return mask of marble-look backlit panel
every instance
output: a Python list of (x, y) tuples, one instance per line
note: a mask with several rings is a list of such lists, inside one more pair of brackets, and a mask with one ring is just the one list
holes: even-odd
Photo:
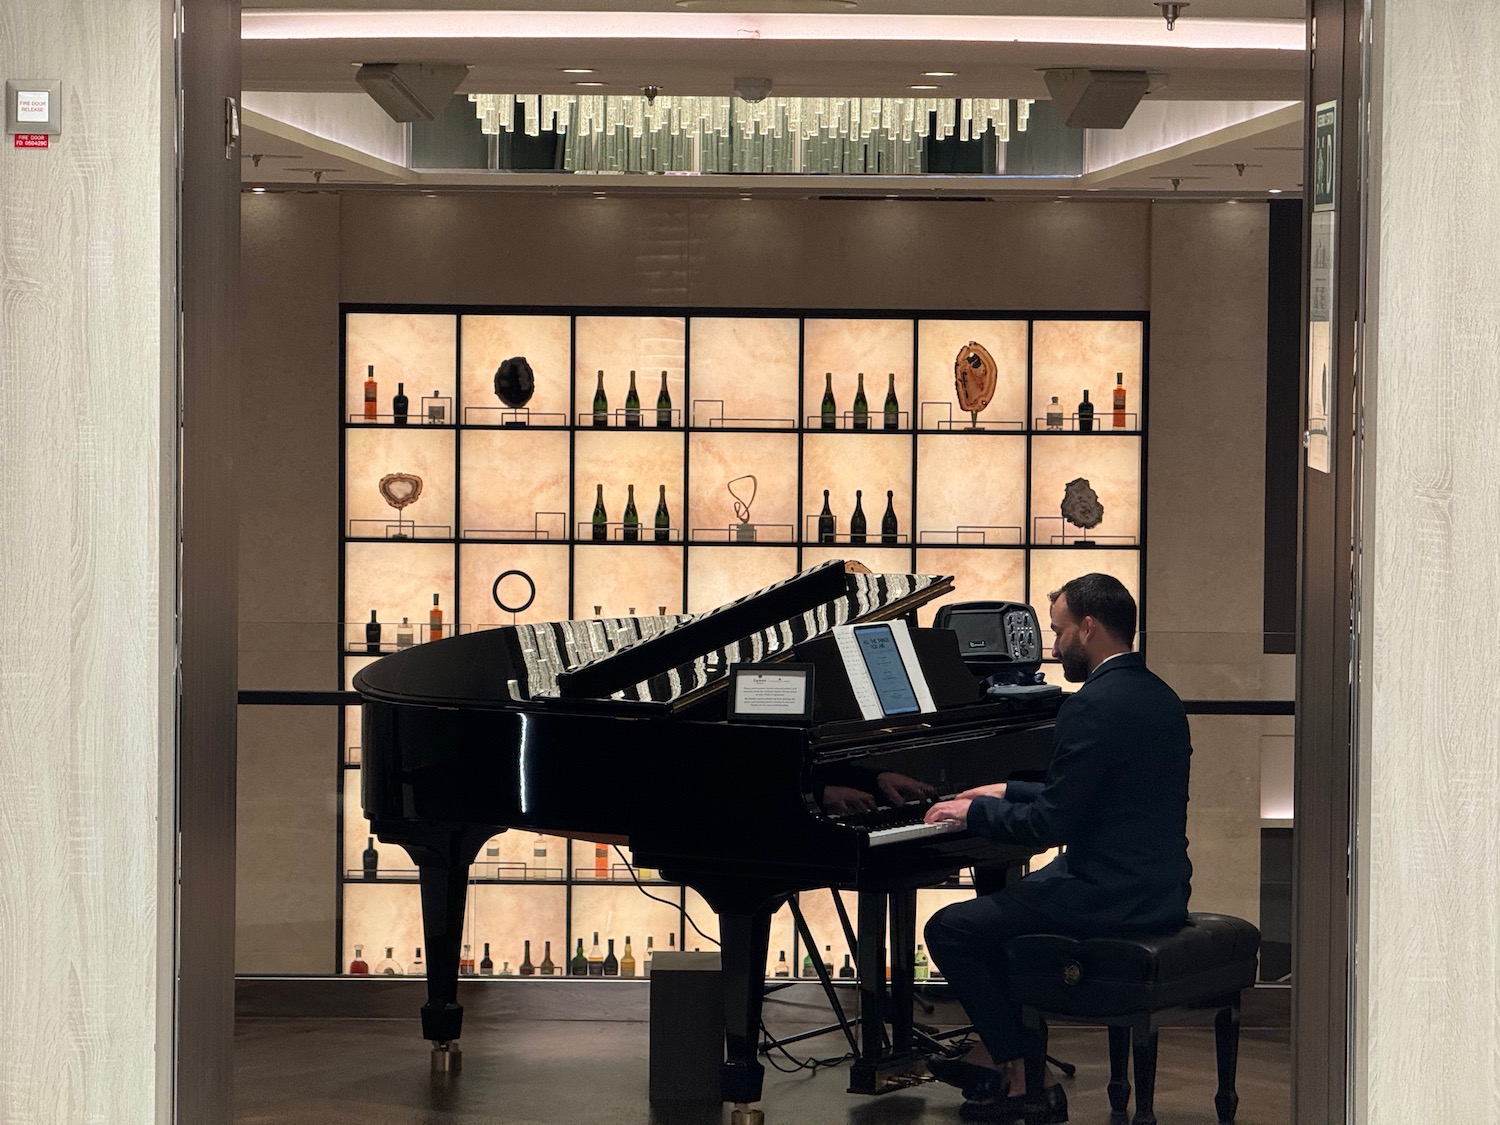
[(946, 574), (955, 577), (955, 588), (953, 593), (928, 603), (919, 612), (919, 622), (924, 625), (931, 625), (937, 608), (945, 604), (981, 601), (1011, 601), (1024, 602), (1026, 598), (1025, 552), (1021, 550), (982, 550), (955, 548), (924, 548), (918, 550), (916, 556), (916, 572), (923, 574)]
[(734, 511), (734, 499), (726, 489), (730, 481), (748, 474), (756, 478), (753, 487), (750, 481), (740, 481), (734, 485), (736, 496), (751, 498), (750, 521), (758, 526), (756, 542), (795, 542), (797, 535), (797, 438), (793, 435), (767, 434), (695, 433), (690, 436), (689, 454), (691, 462), (688, 516), (690, 530), (696, 533), (694, 541), (728, 541), (732, 536), (731, 528), (739, 522)]
[[(534, 396), (525, 404), (526, 409), (541, 414), (556, 414), (562, 417), (545, 419), (545, 424), (564, 424), (569, 413), (571, 365), (571, 322), (568, 316), (522, 315), (474, 315), (461, 317), (461, 420), (469, 425), (501, 424), (501, 411), (509, 408), (495, 394), (494, 379), (501, 362), (509, 358), (524, 357), (535, 375)], [(492, 411), (470, 409), (478, 407), (496, 408)]]
[[(1138, 543), (1140, 531), (1141, 472), (1140, 438), (1074, 435), (1037, 436), (1032, 442), (1032, 520), (1027, 534), (1036, 545), (1045, 546), (1057, 541), (1051, 537), (1066, 534), (1068, 542), (1085, 537), (1113, 547)], [(1069, 482), (1077, 478), (1087, 479), (1103, 508), (1103, 518), (1097, 526), (1086, 530), (1062, 522), (1060, 508)], [(1109, 540), (1110, 536), (1126, 536), (1126, 540)], [(1205, 528), (1211, 528), (1211, 521), (1205, 518)], [(1037, 517), (1054, 517), (1038, 522)]]
[[(694, 426), (711, 426), (721, 417), (729, 428), (739, 425), (796, 427), (798, 415), (798, 378), (799, 338), (797, 319), (782, 318), (693, 317), (689, 325), (693, 402), (704, 404), (695, 408), (690, 420)], [(672, 391), (674, 404), (681, 404), (676, 388)], [(723, 402), (722, 413), (715, 400)]]
[(679, 432), (655, 433), (648, 431), (583, 432), (575, 435), (573, 529), (576, 538), (589, 539), (591, 529), (589, 525), (596, 502), (598, 485), (602, 483), (611, 543), (620, 541), (629, 485), (635, 485), (635, 502), (644, 540), (651, 538), (660, 485), (666, 484), (666, 499), (671, 519), (671, 542), (682, 542), (684, 453), (683, 435)]
[(688, 554), (688, 612), (694, 613), (709, 610), (789, 577), (797, 571), (796, 548), (724, 547), (693, 547)]
[(345, 346), (345, 419), (356, 422), (363, 419), (364, 389), (368, 369), (372, 364), (377, 385), (377, 413), (381, 422), (391, 422), (393, 396), (402, 382), (415, 420), (420, 398), (436, 389), (446, 396), (455, 394), (457, 355), (457, 316), (446, 314), (350, 313), (346, 319)]
[(464, 942), (470, 945), (476, 965), (483, 957), (485, 943), (489, 943), (495, 974), (501, 975), (508, 961), (510, 973), (517, 973), (525, 954), (525, 942), (530, 940), (532, 964), (540, 966), (547, 952), (547, 942), (551, 943), (551, 956), (561, 975), (566, 973), (566, 888), (559, 886), (478, 885), (470, 888), (464, 931)]
[(802, 537), (809, 542), (816, 542), (816, 518), (824, 503), (824, 489), (830, 490), (829, 504), (836, 518), (837, 543), (847, 543), (851, 516), (856, 506), (856, 490), (864, 493), (860, 501), (866, 520), (867, 535), (878, 541), (888, 490), (893, 493), (892, 501), (898, 513), (910, 512), (912, 497), (912, 444), (909, 435), (832, 435), (810, 434), (804, 438), (803, 506)]
[(425, 945), (421, 919), (419, 887), (415, 884), (347, 883), (343, 889), (343, 950), (339, 971), (347, 974), (357, 947), (361, 948), (370, 972), (374, 973), (387, 948), (391, 948), (394, 959), (404, 968), (410, 965), (416, 948)]
[[(859, 561), (875, 573), (888, 573), (901, 574), (914, 573), (911, 569), (912, 550), (908, 547), (887, 547), (841, 544), (833, 547), (823, 546), (810, 546), (803, 549), (802, 569), (807, 569), (831, 559)], [(877, 535), (871, 541), (878, 541)]]
[(342, 875), (352, 878), (362, 871), (363, 852), (369, 840), (378, 853), (377, 869), (380, 874), (416, 872), (417, 867), (403, 847), (374, 839), (370, 825), (363, 812), (360, 799), (361, 773), (358, 769), (342, 770), (344, 823)]
[[(679, 920), (678, 907), (648, 898), (632, 884), (593, 886), (580, 884), (572, 887), (574, 946), (579, 935), (583, 938), (585, 953), (590, 949), (594, 933), (598, 932), (601, 949), (607, 950), (607, 941), (613, 937), (617, 958), (623, 953), (624, 939), (629, 936), (638, 965), (643, 960), (648, 936), (654, 939), (657, 950), (667, 948), (667, 934), (676, 932)], [(659, 898), (675, 901), (679, 892), (674, 887), (652, 887), (651, 892)]]
[(530, 536), (535, 529), (554, 540), (566, 541), (570, 532), (570, 501), (568, 479), (569, 435), (561, 432), (514, 430), (464, 431), (461, 436), (462, 478), (460, 485), (459, 528), (462, 536), (509, 538)]
[[(1049, 609), (1048, 594), (1073, 578), (1089, 573), (1105, 573), (1119, 579), (1140, 606), (1140, 556), (1138, 552), (1118, 550), (1064, 548), (1051, 550), (1037, 549), (1030, 553), (1031, 586), (1030, 601), (1037, 613), (1050, 651)], [(1055, 683), (1061, 678), (1048, 677)]]
[(595, 605), (604, 616), (648, 615), (657, 613), (662, 606), (668, 614), (680, 612), (683, 595), (683, 552), (681, 547), (649, 544), (581, 545), (574, 552), (574, 617), (592, 616)]
[(685, 360), (685, 319), (681, 317), (637, 316), (578, 316), (575, 325), (575, 420), (587, 425), (597, 384), (597, 372), (602, 370), (611, 415), (610, 426), (622, 426), (631, 369), (637, 373), (637, 391), (642, 403), (642, 426), (653, 426), (661, 372), (666, 370), (674, 407), (680, 408)]
[(451, 622), (454, 599), (454, 553), (451, 545), (412, 543), (348, 543), (345, 547), (345, 629), (350, 646), (364, 644), (364, 626), (373, 608), (383, 626), (382, 643), (394, 641), (396, 628), (403, 617), (408, 618), (417, 642), (425, 639), (434, 592), (439, 595), (446, 623)]
[[(459, 551), (459, 620), (464, 628), (483, 628), (521, 623), (565, 620), (569, 617), (567, 570), (568, 552), (566, 547), (523, 544), (462, 544)], [(535, 599), (529, 607), (514, 616), (497, 605), (493, 595), (496, 578), (510, 570), (519, 570), (530, 577), (535, 586)], [(518, 606), (525, 602), (530, 590), (522, 578), (512, 575), (500, 583), (499, 596), (507, 605)]]
[(978, 544), (1021, 543), (1025, 533), (1027, 446), (1026, 438), (981, 434), (945, 433), (918, 436), (917, 526), (921, 542)]
[[(345, 458), (345, 503), (348, 534), (358, 537), (380, 537), (386, 534), (385, 524), (391, 524), (394, 533), (398, 518), (419, 525), (415, 533), (409, 528), (406, 534), (415, 538), (451, 538), (454, 533), (456, 491), (453, 430), (406, 428), (349, 429), (346, 433)], [(419, 498), (399, 511), (388, 504), (378, 488), (383, 477), (397, 472), (420, 476), (423, 485)]]
[(1068, 419), (1067, 428), (1075, 428), (1072, 418), (1086, 388), (1095, 407), (1095, 428), (1113, 429), (1111, 414), (1116, 373), (1123, 373), (1127, 413), (1126, 428), (1139, 429), (1143, 360), (1143, 324), (1138, 321), (1035, 321), (1033, 332), (1033, 376), (1032, 425), (1039, 429), (1051, 397), (1055, 395)]
[(804, 418), (818, 416), (828, 373), (832, 373), (832, 386), (840, 419), (838, 428), (846, 428), (850, 421), (842, 416), (852, 412), (857, 388), (857, 373), (864, 372), (864, 387), (873, 427), (879, 428), (890, 374), (894, 374), (896, 393), (902, 409), (909, 411), (913, 396), (913, 321), (903, 319), (807, 319), (804, 324)]
[(969, 424), (972, 419), (959, 407), (955, 386), (955, 360), (960, 350), (971, 341), (980, 344), (990, 353), (997, 367), (997, 385), (991, 402), (977, 417), (982, 426), (1026, 429), (1028, 324), (1025, 320), (922, 320), (918, 322), (918, 401), (933, 403), (917, 418), (921, 429), (937, 428), (941, 421)]

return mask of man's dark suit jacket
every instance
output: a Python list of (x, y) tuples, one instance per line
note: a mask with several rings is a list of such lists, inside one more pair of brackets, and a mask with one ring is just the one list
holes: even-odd
[(1067, 853), (1004, 892), (1044, 913), (1064, 932), (1077, 934), (1151, 932), (1185, 924), (1192, 868), (1187, 854), (1186, 813), (1191, 746), (1187, 719), (1180, 699), (1168, 685), (1147, 669), (1140, 653), (1126, 653), (1103, 662), (1062, 706), (1056, 722), (1054, 757), (1044, 782), (1009, 782), (1003, 799), (974, 799), (968, 814), (969, 829), (996, 840), (1048, 848), (1067, 844)]

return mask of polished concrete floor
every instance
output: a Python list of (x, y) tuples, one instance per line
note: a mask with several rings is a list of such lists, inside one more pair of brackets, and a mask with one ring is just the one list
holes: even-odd
[[(729, 1120), (728, 1110), (653, 1111), (648, 1104), (648, 1028), (644, 1022), (555, 1020), (473, 1021), (465, 1028), (463, 1073), (454, 1079), (434, 1081), (429, 1074), (428, 1053), (413, 1020), (246, 1018), (237, 1026), (235, 1072), (236, 1125), (595, 1125), (718, 1125)], [(791, 1074), (768, 1071), (762, 1108), (768, 1125), (957, 1125), (961, 1095), (937, 1083), (876, 1097), (849, 1095), (847, 1065)], [(1162, 1031), (1156, 1106), (1160, 1125), (1213, 1125), (1214, 1053), (1211, 1028), (1181, 1028)], [(1288, 1121), (1289, 1048), (1286, 1032), (1246, 1030), (1242, 1037), (1239, 1069), (1240, 1125), (1282, 1125)], [(1052, 1040), (1054, 1053), (1078, 1064), (1078, 1075), (1067, 1082), (1072, 1123), (1107, 1125), (1106, 1048), (1103, 1030), (1056, 1028)], [(768, 1001), (765, 1018), (774, 1032), (787, 1035), (821, 1014)], [(837, 1055), (845, 1044), (837, 1033), (791, 1046), (796, 1057)]]

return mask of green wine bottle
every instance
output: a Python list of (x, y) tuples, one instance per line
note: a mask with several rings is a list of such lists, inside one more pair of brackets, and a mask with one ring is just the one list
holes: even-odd
[(589, 976), (589, 964), (584, 952), (582, 938), (580, 937), (577, 944), (577, 951), (570, 965), (570, 974), (577, 976)]
[(661, 484), (659, 488), (659, 499), (654, 518), (654, 538), (656, 542), (668, 542), (670, 538), (670, 516), (665, 497), (665, 485)]
[(640, 399), (636, 386), (635, 371), (631, 370), (629, 376), (629, 386), (625, 402), (625, 425), (630, 428), (638, 428), (641, 424), (641, 406)]
[(887, 495), (888, 501), (887, 508), (882, 519), (881, 532), (881, 544), (891, 545), (897, 543), (899, 526), (893, 503), (893, 490), (888, 490)]
[(883, 425), (885, 430), (895, 430), (899, 428), (899, 405), (894, 386), (894, 372), (889, 375), (888, 391), (884, 401), (883, 410)]
[(831, 383), (832, 375), (829, 371), (825, 377), (825, 390), (821, 403), (821, 429), (826, 430), (836, 429), (837, 421), (837, 409)]
[(853, 428), (859, 430), (867, 430), (869, 426), (869, 415), (868, 404), (863, 385), (863, 375), (861, 371), (858, 375), (857, 389), (853, 405)]
[(596, 502), (592, 515), (592, 541), (601, 542), (606, 541), (608, 537), (608, 519), (603, 499), (602, 482), (596, 486)]
[(667, 383), (667, 371), (663, 370), (661, 374), (661, 382), (656, 407), (656, 427), (661, 428), (669, 428), (672, 424), (672, 402)]
[(862, 490), (856, 490), (856, 507), (850, 519), (850, 544), (861, 545), (866, 542), (866, 518), (862, 509)]
[(592, 405), (592, 423), (594, 427), (608, 427), (608, 401), (604, 386), (604, 372), (600, 369), (597, 376), (597, 383)]
[(623, 516), (623, 539), (628, 542), (635, 542), (639, 540), (639, 518), (634, 499), (633, 483), (628, 486), (627, 502)]

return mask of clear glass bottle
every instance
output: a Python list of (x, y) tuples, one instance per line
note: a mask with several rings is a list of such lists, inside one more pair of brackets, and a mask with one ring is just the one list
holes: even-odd
[(425, 963), (422, 956), (421, 947), (416, 947), (414, 957), (407, 970), (407, 975), (418, 977), (425, 976)]
[(414, 640), (414, 633), (408, 619), (404, 616), (397, 630), (396, 639), (396, 649), (403, 649), (412, 647)]
[(471, 946), (467, 943), (462, 946), (462, 950), (459, 965), (459, 976), (471, 976), (475, 975), (475, 964), (472, 954)]
[[(428, 424), (441, 425), (446, 421), (446, 404), (440, 401), (430, 401), (427, 406), (426, 420)], [(435, 388), (431, 399), (437, 400), (441, 398), (439, 390)]]
[(599, 935), (596, 930), (593, 934), (593, 943), (587, 959), (587, 972), (590, 977), (596, 977), (603, 976), (604, 968), (604, 960), (599, 941)]
[(393, 956), (393, 947), (385, 947), (385, 955), (377, 964), (374, 971), (375, 975), (388, 975), (393, 976), (404, 975), (404, 968)]
[(834, 963), (830, 945), (825, 945), (825, 952), (823, 961), (826, 972), (831, 977), (834, 972)]
[(779, 957), (774, 972), (775, 979), (788, 979), (790, 976), (790, 971), (785, 950), (780, 950)]
[(1063, 426), (1063, 412), (1058, 397), (1053, 395), (1046, 409), (1045, 422), (1047, 430), (1061, 430)]
[(648, 936), (645, 950), (642, 961), (642, 976), (649, 978), (651, 974), (654, 955), (654, 937)]

